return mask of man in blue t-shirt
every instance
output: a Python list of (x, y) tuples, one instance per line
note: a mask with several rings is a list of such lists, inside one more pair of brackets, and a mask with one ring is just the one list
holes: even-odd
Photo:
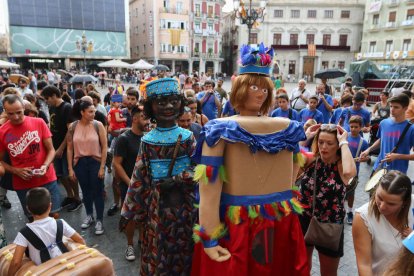
[(210, 120), (218, 118), (218, 114), (221, 114), (221, 111), (220, 96), (218, 92), (214, 91), (214, 82), (212, 81), (207, 80), (204, 85), (205, 89), (205, 91), (199, 92), (197, 95), (197, 100), (199, 100), (202, 106), (202, 113)]
[(319, 101), (317, 105), (317, 109), (323, 114), (323, 123), (328, 124), (332, 113), (333, 107), (333, 101), (332, 97), (328, 94), (325, 93), (325, 87), (323, 84), (319, 84), (316, 88), (316, 94), (319, 98)]
[(229, 117), (237, 114), (237, 112), (235, 110), (232, 106), (230, 102), (230, 100), (228, 100), (225, 104), (223, 109), (222, 116), (223, 117)]
[(316, 109), (319, 100), (317, 96), (313, 95), (309, 99), (308, 105), (309, 107), (302, 109), (299, 114), (299, 121), (305, 123), (310, 119), (313, 119), (319, 124), (323, 123), (324, 120), (323, 115), (320, 111)]
[(284, 93), (280, 93), (277, 98), (278, 104), (279, 107), (276, 109), (271, 113), (271, 117), (279, 117), (290, 118), (288, 119), (299, 121), (299, 115), (297, 111), (290, 107), (289, 101), (289, 97)]
[(410, 154), (410, 150), (414, 145), (414, 128), (411, 124), (398, 148), (394, 153), (390, 153), (397, 144), (405, 128), (410, 123), (406, 120), (405, 113), (409, 104), (410, 98), (404, 94), (399, 95), (391, 98), (387, 101), (390, 103), (391, 117), (382, 121), (381, 121), (377, 135), (378, 140), (360, 155), (363, 157), (368, 156), (369, 152), (379, 147), (380, 147), (380, 152), (372, 170), (374, 171), (380, 167), (387, 167), (388, 170), (397, 170), (405, 174), (407, 173), (408, 165), (408, 160), (414, 160), (414, 154)]
[(353, 105), (350, 107), (344, 109), (340, 117), (339, 124), (348, 132), (350, 131), (349, 122), (349, 120), (351, 117), (356, 115), (361, 117), (363, 121), (363, 126), (362, 131), (365, 132), (369, 132), (370, 122), (370, 112), (367, 110), (363, 108), (363, 106), (365, 102), (365, 97), (364, 93), (360, 92), (358, 92), (354, 95), (353, 100)]

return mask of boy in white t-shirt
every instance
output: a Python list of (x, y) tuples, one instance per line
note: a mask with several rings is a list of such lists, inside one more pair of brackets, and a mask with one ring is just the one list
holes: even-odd
[(28, 250), (28, 255), (33, 262), (38, 265), (62, 254), (68, 250), (63, 243), (61, 238), (66, 237), (72, 239), (75, 243), (85, 244), (85, 242), (79, 234), (63, 220), (59, 220), (49, 217), (51, 209), (51, 197), (49, 191), (41, 186), (28, 191), (26, 196), (27, 210), (33, 215), (34, 221), (26, 225), (17, 235), (14, 241), (16, 247), (13, 258), (9, 268), (8, 275), (13, 276), (22, 265), (22, 260), (26, 250)]

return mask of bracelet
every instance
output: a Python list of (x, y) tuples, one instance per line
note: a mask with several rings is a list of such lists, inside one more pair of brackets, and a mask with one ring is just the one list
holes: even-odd
[(339, 147), (340, 149), (342, 145), (347, 144), (348, 146), (349, 142), (347, 141), (343, 141), (339, 143)]
[(218, 240), (223, 237), (227, 234), (227, 229), (224, 224), (220, 223), (222, 224), (217, 225), (211, 234), (209, 235), (207, 234), (205, 229), (201, 226), (197, 224), (194, 226), (193, 231), (193, 239), (195, 243), (202, 242), (205, 249), (206, 248), (210, 248), (219, 245)]

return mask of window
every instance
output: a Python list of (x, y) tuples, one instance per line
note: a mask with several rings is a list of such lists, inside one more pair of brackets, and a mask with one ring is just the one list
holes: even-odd
[(339, 46), (347, 46), (347, 41), (348, 35), (346, 34), (340, 34), (339, 39)]
[(376, 15), (373, 15), (372, 25), (378, 25), (379, 19), (379, 14), (374, 14)]
[(411, 39), (404, 39), (403, 42), (403, 49), (401, 50), (406, 51), (410, 51), (411, 49)]
[(327, 18), (333, 18), (333, 10), (325, 10), (324, 13), (324, 17)]
[(317, 11), (315, 10), (308, 10), (308, 18), (316, 18)]
[(273, 44), (276, 45), (281, 45), (281, 42), (282, 34), (278, 33), (274, 33), (273, 36)]
[(342, 10), (341, 13), (341, 18), (350, 18), (350, 11), (348, 10)]
[(143, 47), (144, 48), (143, 51), (145, 54), (146, 50), (146, 44), (144, 44)]
[(329, 61), (322, 61), (322, 68), (324, 69), (328, 69), (329, 67)]
[(388, 22), (395, 22), (396, 20), (396, 11), (391, 12), (389, 13), (389, 17)]
[(200, 22), (195, 22), (195, 33), (201, 33), (202, 32)]
[(183, 3), (184, 2), (177, 2), (176, 5), (176, 10), (178, 14), (181, 14), (182, 13)]
[(406, 20), (414, 20), (414, 9), (411, 9), (407, 10), (407, 15)]
[(136, 50), (139, 55), (139, 46), (136, 46)]
[(250, 36), (250, 44), (257, 44), (258, 38), (257, 40), (258, 34), (256, 33), (251, 33)]
[(163, 3), (163, 7), (168, 9), (169, 7), (169, 0), (164, 0)]
[(208, 29), (209, 31), (213, 31), (213, 24), (211, 23), (208, 24)]
[(200, 9), (200, 4), (195, 4), (195, 16), (200, 17), (201, 16)]
[(330, 46), (331, 42), (331, 35), (329, 34), (324, 34), (323, 37), (323, 45), (328, 46)]
[(373, 53), (376, 52), (376, 41), (371, 41), (369, 45), (369, 53)]
[(298, 45), (298, 34), (290, 34), (290, 45)]
[(385, 52), (390, 52), (394, 49), (392, 49), (393, 47), (393, 41), (391, 40), (387, 40), (385, 46)]
[(306, 43), (309, 44), (314, 44), (315, 35), (313, 34), (307, 34), (306, 37)]
[(208, 6), (208, 17), (211, 18), (213, 17), (213, 6)]
[(290, 59), (289, 64), (288, 74), (295, 74), (296, 65), (296, 61), (292, 60), (291, 61)]
[(166, 21), (163, 19), (161, 19), (161, 23), (160, 26), (161, 24), (161, 29), (166, 29)]
[(300, 16), (300, 10), (291, 10), (291, 18), (299, 18)]
[(338, 61), (338, 68), (340, 69), (344, 69), (345, 67), (345, 61)]
[(283, 10), (274, 10), (274, 18), (283, 18)]

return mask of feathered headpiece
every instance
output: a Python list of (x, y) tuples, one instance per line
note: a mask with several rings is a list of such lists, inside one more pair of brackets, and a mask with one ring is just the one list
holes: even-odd
[(269, 48), (265, 47), (263, 43), (257, 45), (243, 45), (240, 50), (241, 56), (241, 65), (239, 71), (239, 75), (246, 74), (257, 74), (269, 76), (270, 68), (271, 70), (272, 61), (274, 54), (273, 48)]

